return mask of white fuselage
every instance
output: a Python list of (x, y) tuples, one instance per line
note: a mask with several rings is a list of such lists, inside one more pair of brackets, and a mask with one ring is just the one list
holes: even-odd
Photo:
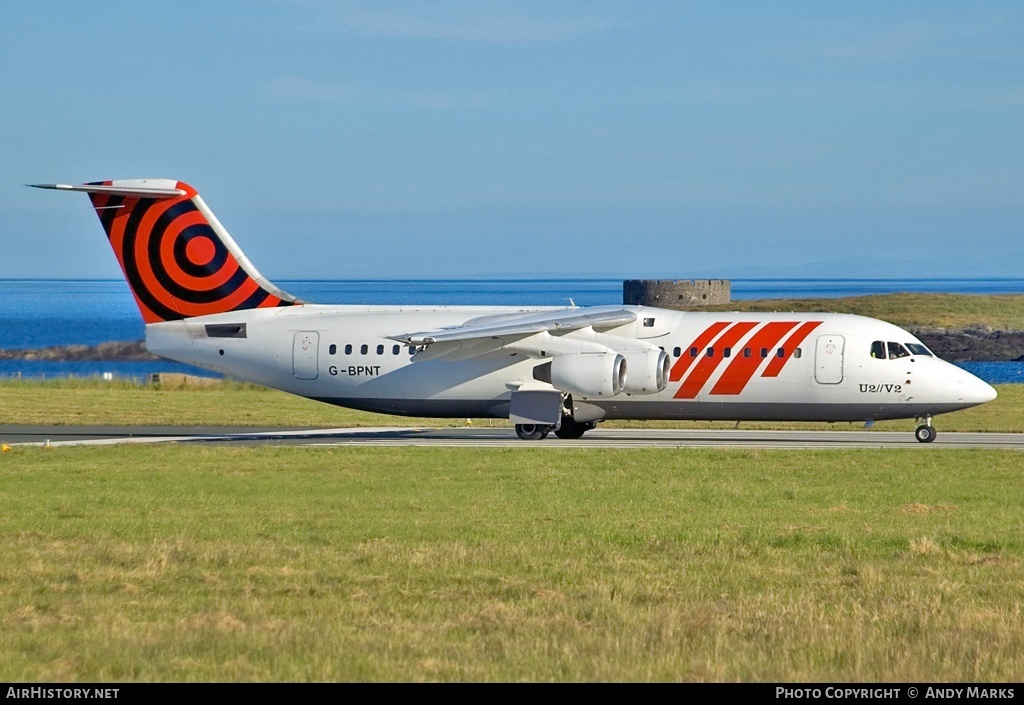
[[(621, 340), (623, 348), (638, 339), (667, 351), (673, 368), (666, 388), (657, 392), (573, 399), (578, 420), (622, 419), (671, 419), (868, 421), (896, 418), (925, 417), (977, 405), (996, 397), (993, 388), (960, 368), (932, 356), (914, 336), (892, 324), (859, 316), (842, 314), (681, 312), (647, 307), (617, 307), (635, 311), (637, 321), (601, 332), (603, 342)], [(413, 330), (431, 330), (463, 325), (467, 320), (555, 309), (301, 305), (292, 307), (239, 311), (146, 325), (146, 347), (158, 355), (331, 404), (391, 414), (445, 417), (508, 417), (511, 393), (537, 382), (537, 368), (552, 359), (539, 345), (506, 345), (488, 353), (430, 359), (430, 347), (417, 352), (389, 337)], [(594, 330), (568, 332), (558, 338), (560, 346), (594, 335)], [(892, 342), (897, 354), (878, 354), (880, 343), (884, 352)]]

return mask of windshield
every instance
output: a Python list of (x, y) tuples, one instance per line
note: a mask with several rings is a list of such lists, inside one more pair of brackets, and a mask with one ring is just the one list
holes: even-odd
[(888, 355), (889, 359), (895, 359), (910, 356), (910, 353), (900, 344), (890, 341), (888, 344)]

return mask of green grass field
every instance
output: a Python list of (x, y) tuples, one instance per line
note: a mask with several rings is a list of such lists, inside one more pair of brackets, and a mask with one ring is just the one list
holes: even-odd
[[(1024, 673), (1024, 454), (1012, 451), (963, 451), (934, 447), (846, 451), (545, 449), (543, 442), (512, 449), (471, 449), (142, 446), (45, 448), (15, 447), (0, 457), (0, 681), (1020, 681)], [(178, 390), (95, 380), (0, 383), (0, 424), (174, 424), (318, 426), (465, 424), (465, 420), (406, 419), (347, 411), (242, 383)], [(992, 404), (937, 418), (939, 430), (1024, 431), (1024, 385), (1004, 385)], [(912, 429), (910, 420), (876, 427)]]
[(757, 681), (1020, 681), (1024, 675), (1024, 464), (1020, 453), (919, 448), (879, 451), (651, 450), (222, 448), (166, 445), (46, 449), (22, 446), (0, 456), (0, 681), (423, 681)]

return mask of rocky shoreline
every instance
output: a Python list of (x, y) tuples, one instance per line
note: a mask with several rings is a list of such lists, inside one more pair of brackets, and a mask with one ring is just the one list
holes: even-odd
[(1008, 330), (995, 330), (988, 328), (969, 328), (957, 330), (925, 329), (908, 329), (931, 349), (939, 357), (952, 362), (999, 362), (1024, 361), (1024, 331)]
[(162, 359), (146, 351), (144, 341), (110, 341), (94, 346), (80, 345), (58, 346), (30, 349), (0, 349), (0, 360), (58, 361), (63, 362), (86, 361), (153, 361)]
[[(968, 328), (959, 330), (925, 329), (909, 329), (914, 334), (941, 358), (954, 362), (991, 362), (1024, 361), (1024, 331), (1005, 331), (986, 328)], [(161, 359), (147, 351), (143, 341), (109, 341), (96, 346), (77, 345), (59, 346), (31, 349), (0, 349), (0, 360), (71, 361), (153, 361)]]

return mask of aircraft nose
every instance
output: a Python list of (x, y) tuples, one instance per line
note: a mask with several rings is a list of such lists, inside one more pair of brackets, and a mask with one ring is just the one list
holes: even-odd
[(961, 381), (961, 385), (964, 401), (973, 404), (980, 404), (992, 401), (998, 396), (997, 391), (990, 385), (972, 374), (967, 373)]

